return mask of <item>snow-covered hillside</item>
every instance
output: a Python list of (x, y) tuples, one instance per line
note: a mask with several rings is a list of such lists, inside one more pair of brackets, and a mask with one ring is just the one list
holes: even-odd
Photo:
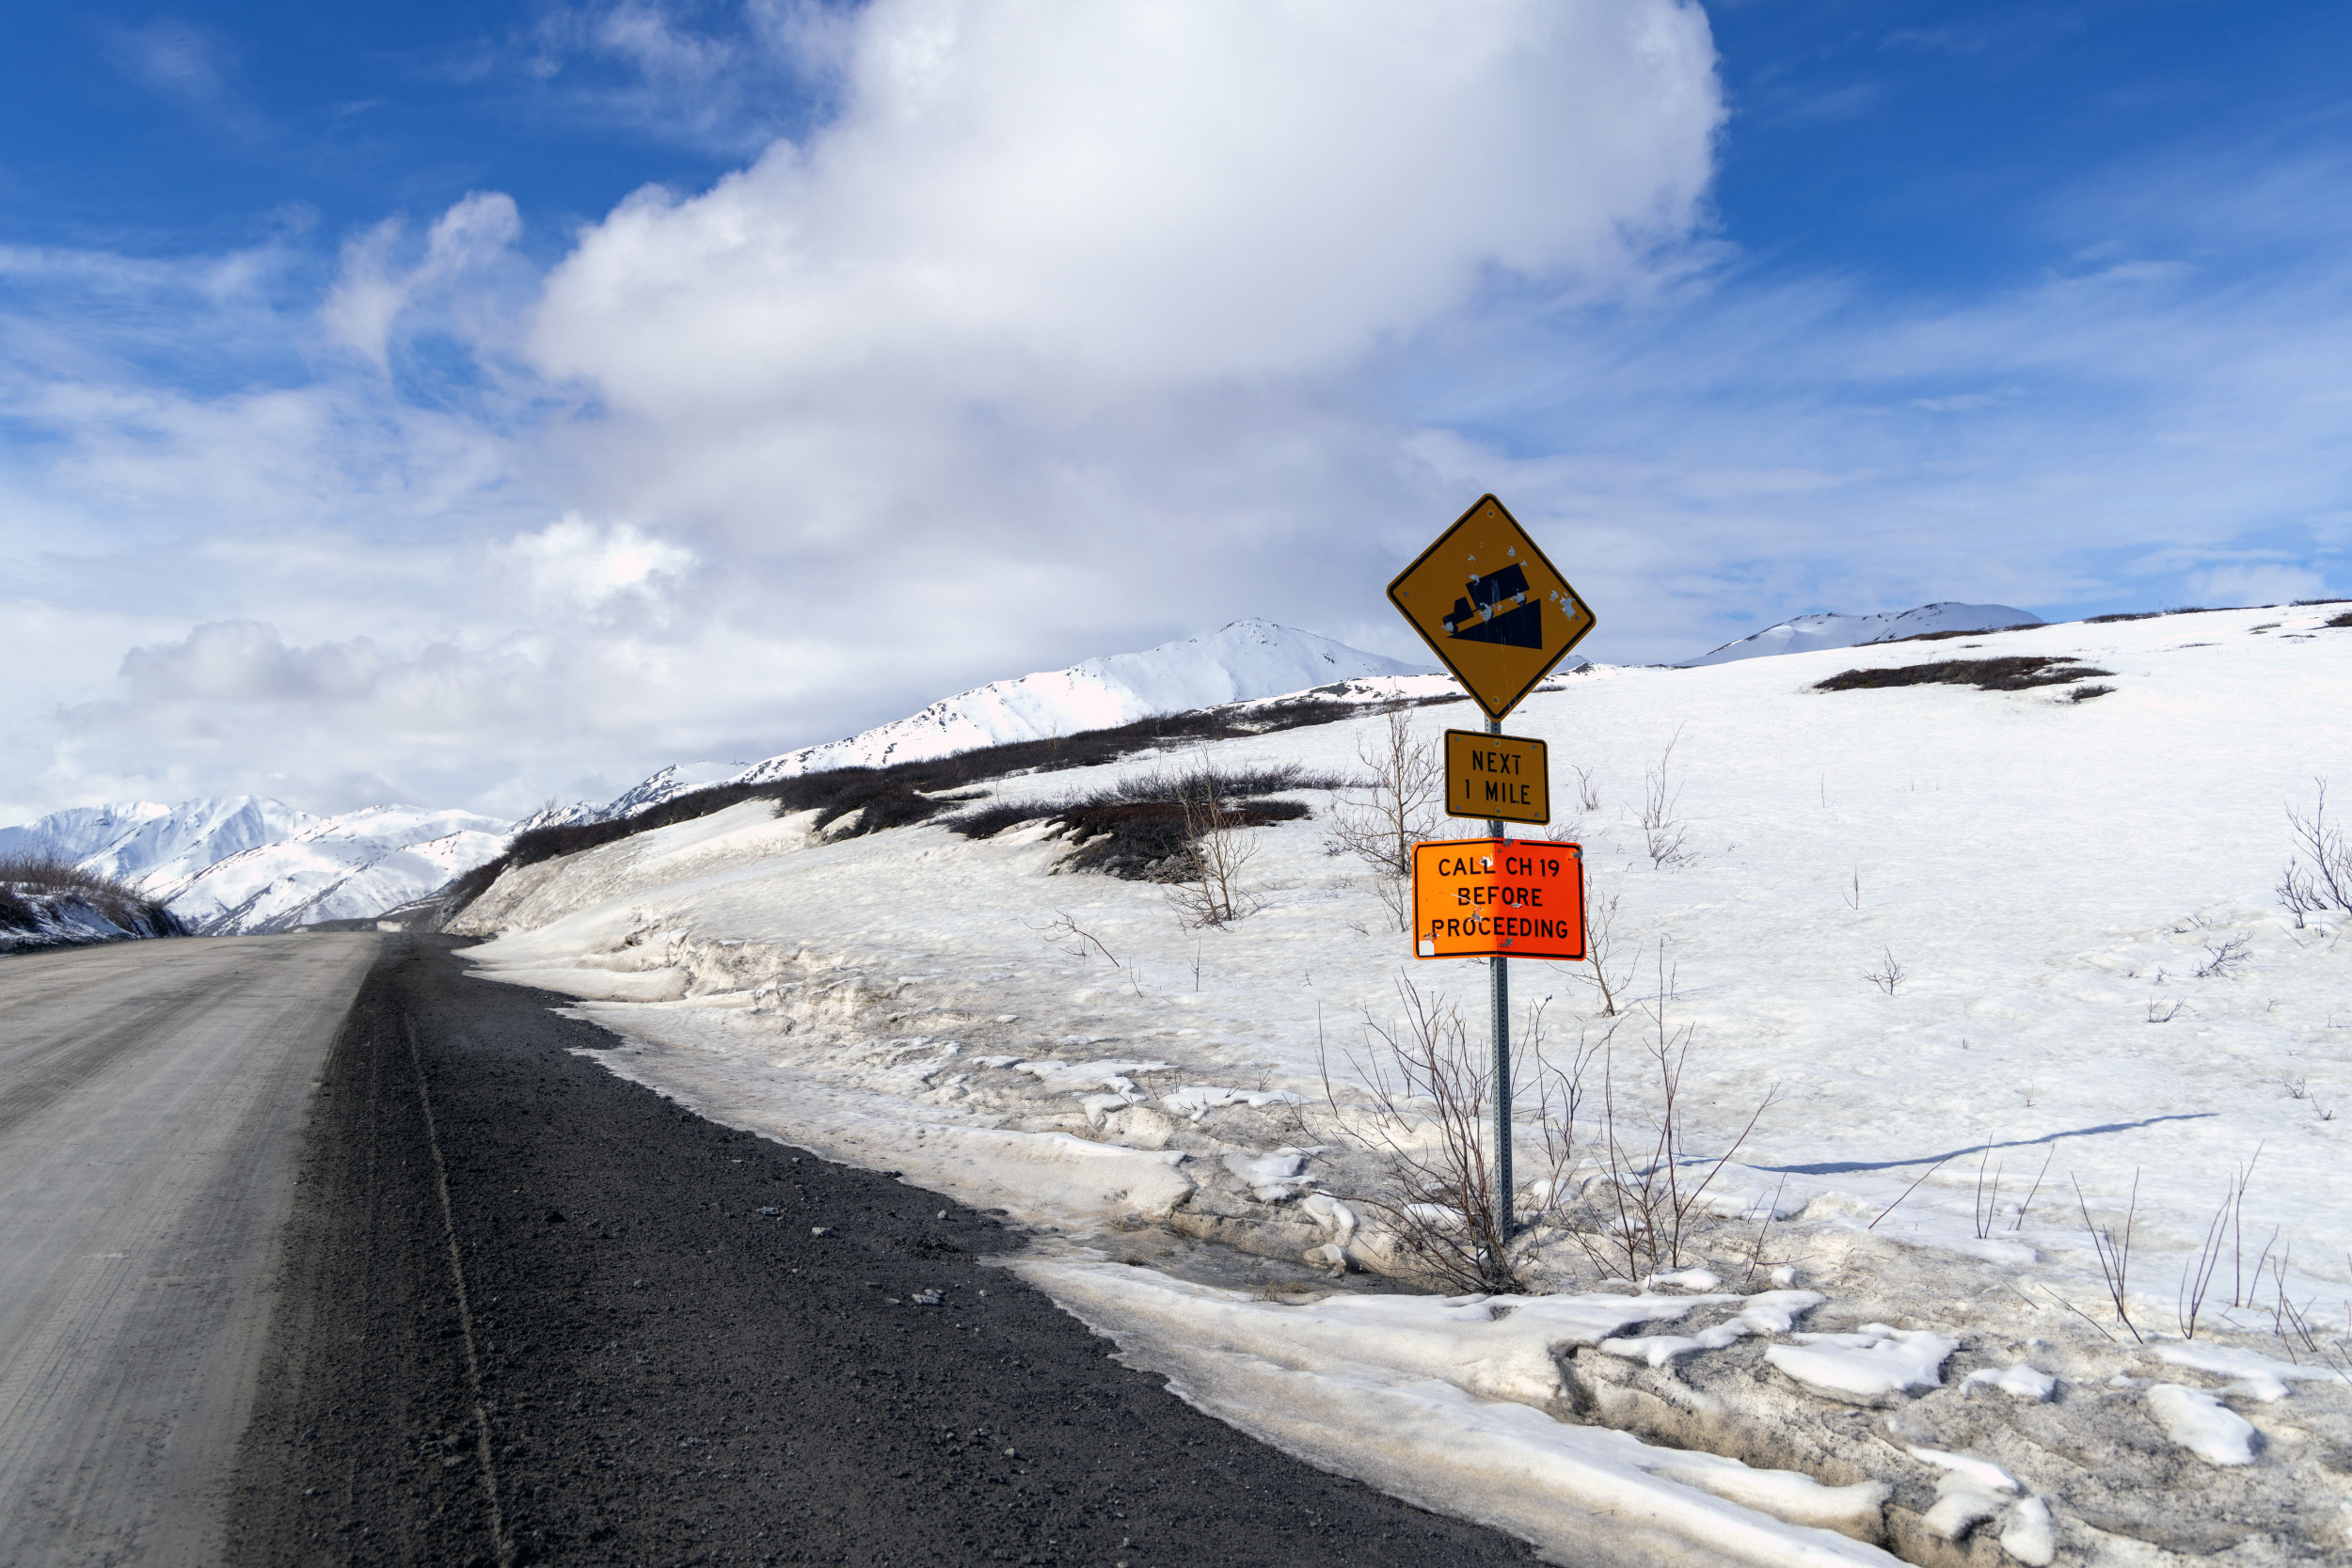
[[(934, 823), (843, 840), (757, 802), (503, 875), (461, 921), (484, 973), (569, 993), (625, 1037), (610, 1065), (706, 1114), (1077, 1234), (1018, 1266), (1203, 1406), (1285, 1447), (1437, 1508), (1505, 1525), (1570, 1560), (1671, 1562), (2310, 1562), (2347, 1551), (2338, 1455), (2352, 1450), (2352, 917), (2283, 910), (2276, 891), (2318, 774), (2352, 775), (2352, 629), (2334, 607), (2199, 613), (1677, 669), (1593, 669), (1525, 702), (1509, 728), (1550, 742), (1557, 839), (1582, 842), (1622, 1013), (1604, 1011), (1588, 965), (1514, 963), (1513, 998), (1542, 1014), (1551, 1062), (1588, 1058), (1566, 1181), (1540, 1184), (1538, 1117), (1519, 1105), (1527, 1294), (1492, 1298), (1360, 1293), (1401, 1259), (1359, 1069), (1411, 982), (1483, 1028), (1487, 971), (1476, 961), (1415, 962), (1364, 865), (1326, 844), (1351, 794), (1300, 791), (1314, 818), (1260, 831), (1244, 918), (1222, 929), (1184, 925), (1159, 887), (1059, 869), (1070, 847), (1036, 823), (971, 842)], [(1645, 1046), (1688, 1031), (1678, 1101), (1687, 1193), (1761, 1106), (1753, 1133), (1690, 1212), (1682, 1255), (1638, 1285), (1597, 1262), (1626, 1236), (1612, 1196), (1639, 1185), (1664, 1101)], [(1286, 762), (1353, 776), (1383, 729), (1371, 718), (1212, 746), (1219, 768)], [(1316, 1291), (1232, 1288), (1188, 1250), (1202, 1242), (1358, 1271)], [(2009, 690), (1940, 684), (1817, 690), (1841, 670), (2001, 658), (1986, 679), (2078, 678)], [(1160, 758), (1002, 782), (997, 799), (1040, 802), (1172, 763)], [(1465, 704), (1414, 711), (1422, 736), (1471, 716)], [(2111, 1236), (2131, 1246), (2123, 1278), (2099, 1259)]]
[(196, 931), (205, 935), (278, 931), (327, 920), (369, 918), (417, 900), (502, 851), (514, 825), (463, 811), (382, 806), (319, 819), (285, 838), (239, 852), (177, 879), (148, 886)]
[(26, 884), (9, 878), (0, 863), (0, 954), (52, 947), (183, 934), (160, 906), (114, 896), (94, 890)]
[(1428, 667), (1394, 660), (1262, 620), (1245, 619), (1206, 636), (1167, 643), (1143, 652), (1093, 658), (1070, 668), (1003, 680), (942, 699), (913, 716), (839, 740), (800, 749), (751, 764), (691, 763), (665, 768), (603, 807), (585, 804), (545, 810), (521, 827), (628, 816), (688, 791), (727, 782), (759, 782), (847, 767), (873, 767), (934, 758), (977, 748), (1114, 727), (1154, 716), (1284, 695), (1336, 682), (1422, 674)]
[(1830, 612), (1798, 616), (1718, 648), (1686, 663), (1685, 667), (1704, 667), (1760, 657), (1848, 648), (1942, 632), (1971, 632), (2040, 625), (2040, 618), (2014, 607), (1940, 602), (1900, 611), (1851, 616)]

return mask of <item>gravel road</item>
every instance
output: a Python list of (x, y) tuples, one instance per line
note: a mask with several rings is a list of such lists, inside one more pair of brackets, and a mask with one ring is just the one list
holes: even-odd
[(979, 1259), (1019, 1246), (1018, 1236), (936, 1196), (703, 1121), (593, 1060), (613, 1037), (550, 1009), (563, 999), (468, 977), (443, 941), (394, 938), (333, 1045), (301, 1151), (277, 1319), (239, 1470), (230, 1560), (247, 1563), (918, 1564), (1479, 1564), (1534, 1560), (1519, 1542), (1418, 1510), (1264, 1448), (1191, 1409), (1011, 1275)]
[(269, 1312), (269, 1280), (309, 1089), (381, 939), (338, 935), (125, 942), (0, 959), (0, 1561), (13, 1565), (215, 1562), (223, 1547), (228, 1470), (248, 1406)]

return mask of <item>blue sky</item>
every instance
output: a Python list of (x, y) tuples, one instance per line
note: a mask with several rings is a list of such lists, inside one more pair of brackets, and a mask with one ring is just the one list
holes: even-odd
[(0, 702), (0, 820), (97, 800), (254, 791), (323, 811), (389, 798), (517, 813), (547, 798), (609, 795), (664, 761), (765, 754), (894, 717), (954, 689), (1262, 615), (1401, 654), (1379, 585), (1480, 489), (1503, 494), (1600, 610), (1597, 657), (1674, 659), (1797, 612), (1988, 599), (2058, 618), (2122, 609), (2352, 594), (2352, 288), (2345, 277), (2352, 12), (2324, 5), (1555, 2), (1412, 6), (997, 7), (898, 0), (762, 4), (19, 8), (0, 31), (0, 533), (17, 677)]

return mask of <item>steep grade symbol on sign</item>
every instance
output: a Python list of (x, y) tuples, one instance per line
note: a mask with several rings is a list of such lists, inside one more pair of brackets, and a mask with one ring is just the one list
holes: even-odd
[(1594, 626), (1593, 612), (1494, 496), (1481, 499), (1389, 586), (1390, 598), (1485, 711), (1499, 721)]

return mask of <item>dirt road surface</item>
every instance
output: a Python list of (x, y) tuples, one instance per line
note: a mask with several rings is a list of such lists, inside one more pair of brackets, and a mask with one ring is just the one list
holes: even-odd
[(0, 959), (0, 1562), (16, 1565), (214, 1562), (228, 1538), (227, 1475), (253, 1393), (297, 1145), (312, 1081), (381, 942), (375, 936), (333, 935), (130, 942)]
[(1534, 1560), (1523, 1544), (1312, 1469), (1195, 1411), (1006, 1271), (981, 1262), (1022, 1244), (994, 1220), (904, 1184), (705, 1121), (597, 1064), (614, 1037), (552, 1010), (563, 999), (465, 976), (461, 958), (435, 940), (395, 939), (334, 1043), (303, 1148), (278, 1316), (240, 1471), (230, 1556), (237, 1563), (957, 1564), (1473, 1565)]

